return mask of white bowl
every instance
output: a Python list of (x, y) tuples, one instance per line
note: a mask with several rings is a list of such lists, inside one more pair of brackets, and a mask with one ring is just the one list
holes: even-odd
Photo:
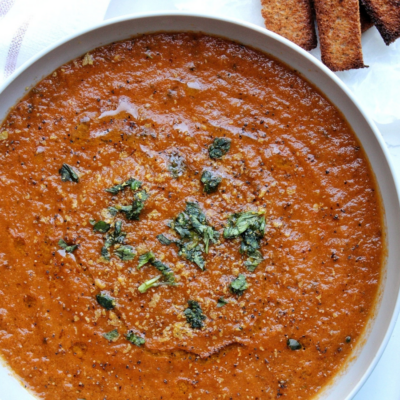
[[(210, 34), (217, 35), (249, 45), (273, 56), (299, 72), (310, 82), (320, 89), (343, 114), (352, 127), (366, 152), (378, 183), (383, 202), (387, 237), (388, 253), (375, 316), (369, 323), (364, 336), (347, 366), (322, 393), (319, 397), (326, 400), (338, 400), (351, 399), (359, 389), (372, 371), (379, 359), (390, 337), (400, 308), (399, 294), (400, 282), (400, 247), (397, 242), (400, 235), (400, 214), (399, 195), (393, 175), (393, 169), (383, 140), (370, 118), (365, 114), (354, 97), (339, 79), (328, 69), (304, 50), (285, 39), (271, 32), (248, 23), (195, 14), (162, 12), (149, 14), (128, 16), (104, 22), (95, 27), (68, 38), (39, 54), (14, 73), (0, 89), (0, 121), (4, 119), (8, 111), (26, 92), (30, 88), (61, 65), (79, 56), (96, 47), (144, 33), (163, 31), (199, 31)], [(5, 400), (22, 400), (35, 399), (32, 395), (26, 391), (15, 376), (4, 365), (0, 366), (0, 376), (1, 398)]]

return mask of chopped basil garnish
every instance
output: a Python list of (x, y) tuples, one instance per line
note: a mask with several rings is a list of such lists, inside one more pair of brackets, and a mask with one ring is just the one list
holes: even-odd
[(137, 189), (141, 187), (142, 184), (143, 183), (133, 178), (131, 178), (125, 182), (121, 184), (116, 185), (110, 188), (105, 189), (105, 191), (109, 193), (116, 194), (123, 190), (127, 187), (129, 187), (133, 190), (136, 191)]
[(148, 288), (163, 285), (168, 285), (175, 286), (176, 284), (174, 273), (172, 269), (168, 266), (160, 261), (155, 259), (155, 255), (151, 252), (146, 252), (148, 253), (143, 254), (139, 257), (139, 261), (138, 268), (139, 269), (148, 262), (153, 266), (159, 271), (160, 271), (166, 280), (162, 282), (158, 282), (160, 276), (156, 277), (151, 280), (146, 282), (139, 287), (139, 292), (144, 293)]
[(104, 259), (109, 261), (110, 259), (110, 255), (109, 251), (107, 247), (103, 246), (101, 250), (101, 255)]
[(115, 217), (118, 212), (118, 209), (114, 207), (110, 206), (112, 207), (108, 207), (107, 211), (108, 209), (108, 211), (111, 215), (111, 216)]
[(287, 342), (287, 346), (292, 350), (298, 350), (302, 349), (302, 346), (297, 340), (293, 339), (288, 339)]
[(142, 184), (143, 183), (137, 180), (133, 179), (131, 183), (130, 182), (130, 186), (131, 190), (135, 191), (141, 187)]
[[(263, 260), (263, 258), (262, 254), (259, 250), (253, 249), (249, 249), (251, 250), (246, 250), (248, 257), (244, 264), (247, 268), (249, 271), (253, 272), (256, 268)], [(240, 250), (243, 254), (242, 246)]]
[(202, 173), (201, 180), (204, 186), (204, 192), (208, 194), (213, 193), (217, 190), (219, 185), (222, 181), (222, 178), (218, 176), (212, 174), (212, 172), (206, 170)]
[(236, 238), (240, 235), (244, 234), (248, 230), (257, 231), (263, 235), (265, 230), (265, 220), (264, 213), (258, 212), (249, 211), (249, 212), (236, 213), (231, 216), (228, 221), (228, 225), (224, 231), (224, 237), (228, 239)]
[(239, 274), (237, 278), (231, 282), (230, 287), (231, 292), (236, 295), (241, 296), (248, 287), (247, 281), (246, 280), (246, 276), (242, 274)]
[(125, 206), (119, 206), (115, 207), (120, 211), (123, 212), (128, 220), (137, 220), (138, 222), (140, 214), (144, 207), (145, 202), (148, 198), (149, 196), (146, 191), (147, 190), (142, 190), (134, 194), (134, 200), (132, 204), (133, 205)]
[(217, 306), (219, 308), (224, 306), (229, 303), (227, 302), (229, 301), (227, 301), (222, 297), (221, 297), (218, 299)]
[(178, 254), (183, 257), (190, 261), (195, 263), (201, 270), (205, 270), (205, 261), (203, 255), (204, 250), (204, 246), (196, 240), (187, 242), (179, 241), (176, 242), (179, 248)]
[(171, 268), (165, 264), (160, 261), (156, 260), (155, 260), (150, 263), (155, 267), (155, 268), (161, 272), (165, 279), (165, 283), (171, 285), (175, 285), (176, 283), (174, 274)]
[(123, 244), (124, 241), (126, 236), (126, 232), (122, 232), (122, 221), (116, 221), (114, 229), (115, 230), (111, 233), (107, 233), (105, 243), (101, 251), (101, 254), (104, 259), (109, 261), (110, 259), (110, 254), (109, 250), (113, 245), (118, 244)]
[(227, 138), (215, 138), (213, 142), (209, 148), (209, 154), (210, 158), (214, 159), (218, 159), (227, 154), (230, 149), (231, 145), (231, 140)]
[(136, 334), (131, 330), (127, 332), (127, 333), (125, 336), (128, 341), (133, 344), (139, 347), (145, 343), (145, 339)]
[(151, 262), (155, 260), (155, 257), (153, 253), (152, 252), (148, 252), (139, 256), (139, 263), (137, 268), (139, 269), (144, 265), (149, 262)]
[(240, 249), (241, 254), (245, 253), (248, 257), (244, 264), (252, 273), (258, 265), (262, 262), (263, 258), (262, 254), (259, 250), (261, 240), (264, 236), (265, 232), (265, 218), (263, 212), (257, 212), (249, 211), (247, 212), (235, 213), (230, 216), (228, 223), (224, 230), (224, 237), (227, 239), (231, 239), (241, 237), (242, 241)]
[[(144, 207), (145, 202), (149, 196), (145, 189), (135, 193), (133, 203), (127, 206), (120, 205), (113, 207), (109, 207), (108, 210), (112, 216), (115, 216), (119, 211), (124, 213), (127, 219), (132, 220), (139, 220), (139, 216), (141, 212)], [(131, 178), (123, 183), (104, 190), (107, 192), (114, 194), (116, 194), (123, 190), (127, 187), (129, 187), (134, 191), (138, 190), (142, 186), (142, 182), (139, 181), (133, 178)]]
[(121, 245), (118, 249), (114, 250), (114, 253), (123, 261), (128, 261), (134, 259), (134, 258), (136, 255), (132, 246), (128, 245)]
[(181, 241), (175, 241), (179, 249), (179, 255), (195, 263), (204, 271), (205, 263), (203, 256), (203, 252), (208, 253), (210, 243), (216, 243), (219, 238), (219, 233), (211, 226), (209, 226), (205, 215), (202, 211), (197, 203), (191, 202), (187, 202), (185, 211), (180, 213), (175, 219), (168, 224), (181, 237)]
[(162, 234), (158, 234), (160, 235), (157, 235), (157, 238), (161, 244), (165, 245), (169, 245), (173, 243), (173, 241), (172, 241), (166, 237)]
[(103, 233), (107, 233), (109, 230), (111, 226), (111, 225), (103, 221), (99, 221), (95, 223), (93, 227), (93, 231)]
[(163, 276), (161, 275), (159, 275), (147, 281), (138, 287), (138, 289), (140, 293), (144, 293), (149, 289), (152, 287), (157, 287), (161, 285), (162, 283), (157, 281)]
[(119, 338), (119, 334), (117, 329), (115, 329), (107, 333), (104, 333), (103, 336), (105, 339), (111, 342), (117, 341), (116, 340)]
[(200, 329), (204, 326), (204, 322), (203, 322), (206, 318), (203, 314), (201, 307), (197, 301), (192, 300), (188, 300), (188, 307), (184, 312), (187, 322), (191, 327), (193, 329)]
[(106, 291), (102, 291), (96, 295), (96, 299), (99, 305), (108, 310), (114, 309), (116, 305), (116, 302), (114, 298), (109, 295)]
[(60, 239), (58, 243), (58, 244), (60, 247), (60, 248), (64, 249), (66, 253), (71, 253), (75, 251), (78, 247), (80, 245), (69, 245), (62, 239)]
[(208, 225), (207, 220), (205, 215), (202, 211), (197, 203), (187, 202), (186, 208), (186, 212), (190, 219), (192, 228), (200, 237), (203, 241), (205, 246), (205, 252), (208, 253), (210, 243), (216, 243), (219, 238), (219, 234), (213, 227)]
[(74, 182), (77, 183), (79, 182), (79, 178), (75, 171), (74, 171), (72, 167), (67, 164), (64, 163), (59, 171), (60, 175), (61, 175), (61, 179), (63, 182), (68, 181)]

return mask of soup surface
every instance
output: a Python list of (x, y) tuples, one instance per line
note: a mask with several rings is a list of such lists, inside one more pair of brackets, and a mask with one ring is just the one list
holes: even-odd
[(377, 189), (365, 153), (342, 115), (313, 87), (288, 67), (253, 49), (215, 37), (185, 33), (148, 35), (99, 48), (59, 68), (31, 90), (10, 113), (0, 128), (0, 352), (29, 389), (43, 399), (276, 399), (312, 399), (343, 366), (372, 315), (380, 279), (383, 249), (382, 216)]

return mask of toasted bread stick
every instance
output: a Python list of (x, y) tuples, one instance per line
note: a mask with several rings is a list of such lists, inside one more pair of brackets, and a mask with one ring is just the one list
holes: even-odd
[(320, 39), (322, 61), (333, 71), (340, 71), (364, 67), (361, 43), (361, 30), (359, 4), (359, 0), (315, 0), (314, 3)]
[(313, 12), (311, 0), (261, 0), (262, 8), (262, 15), (265, 21), (266, 28), (288, 39), (306, 50), (310, 50), (316, 47), (317, 41), (313, 18)]
[(361, 32), (363, 33), (365, 32), (373, 26), (374, 24), (360, 0), (360, 14), (361, 28)]
[(365, 7), (367, 12), (380, 33), (385, 43), (388, 45), (400, 37), (400, 0), (362, 0), (362, 2)]

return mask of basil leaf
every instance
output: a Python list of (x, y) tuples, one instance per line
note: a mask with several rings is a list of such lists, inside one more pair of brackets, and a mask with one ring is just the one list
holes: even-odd
[(127, 332), (127, 333), (125, 336), (128, 341), (133, 344), (139, 347), (145, 343), (145, 339), (137, 335), (131, 330)]
[(130, 186), (131, 190), (135, 191), (141, 187), (142, 184), (143, 183), (135, 179), (132, 179), (131, 183), (130, 181)]
[(111, 226), (111, 225), (103, 221), (99, 221), (93, 225), (93, 231), (103, 233), (107, 233), (109, 230)]
[(208, 225), (205, 214), (202, 211), (197, 203), (191, 202), (187, 202), (186, 212), (189, 216), (193, 230), (201, 237), (205, 245), (205, 252), (208, 253), (209, 247), (209, 243), (216, 243), (219, 238), (219, 233), (212, 227)]
[(209, 148), (209, 154), (210, 158), (214, 159), (218, 159), (227, 154), (230, 149), (231, 145), (231, 140), (227, 138), (215, 138), (213, 142)]
[(236, 295), (241, 296), (248, 287), (247, 281), (246, 280), (246, 276), (242, 274), (239, 274), (237, 278), (233, 281), (231, 282), (230, 287), (231, 292)]
[(60, 175), (61, 175), (61, 179), (63, 182), (68, 181), (74, 182), (77, 183), (79, 182), (79, 178), (75, 171), (74, 171), (72, 167), (67, 164), (64, 163), (59, 171)]
[(222, 297), (221, 296), (218, 300), (217, 305), (218, 308), (220, 308), (226, 305), (227, 303), (228, 305), (228, 301), (227, 301)]
[(160, 235), (157, 235), (157, 238), (161, 244), (165, 245), (169, 245), (174, 242), (170, 240), (162, 234), (158, 234)]
[(248, 250), (247, 253), (249, 257), (247, 259), (244, 263), (244, 264), (250, 272), (254, 272), (254, 271), (259, 264), (263, 261), (263, 257), (261, 252), (258, 250)]
[(118, 212), (118, 209), (114, 207), (108, 207), (108, 211), (111, 215), (111, 216), (115, 217)]
[(123, 261), (128, 261), (134, 259), (134, 257), (137, 255), (134, 253), (134, 249), (132, 246), (126, 245), (121, 245), (118, 249), (114, 250), (114, 253)]
[(78, 245), (69, 245), (62, 239), (60, 239), (58, 243), (58, 244), (60, 247), (60, 248), (64, 249), (66, 253), (72, 253), (80, 246)]
[(204, 192), (208, 194), (216, 192), (220, 183), (222, 182), (222, 178), (212, 174), (210, 171), (204, 171), (202, 174), (201, 179), (202, 184), (203, 182), (204, 188)]
[(104, 333), (103, 336), (105, 339), (111, 342), (115, 342), (119, 337), (119, 334), (117, 329), (115, 329), (107, 333)]
[(112, 187), (105, 189), (106, 192), (113, 194), (117, 194), (118, 192), (123, 190), (124, 188), (123, 184), (119, 184), (117, 185), (116, 185)]
[(200, 329), (204, 326), (204, 322), (203, 322), (206, 318), (203, 314), (201, 307), (197, 301), (192, 300), (188, 300), (188, 307), (184, 312), (187, 322), (191, 327), (193, 329)]
[(298, 350), (302, 349), (302, 345), (296, 340), (294, 339), (288, 339), (287, 341), (287, 345), (290, 349), (294, 351), (294, 350)]
[[(117, 222), (116, 220), (115, 226), (114, 237), (119, 237), (122, 233), (122, 221), (118, 220)], [(126, 234), (125, 235), (126, 237)]]
[(227, 225), (224, 230), (224, 237), (227, 239), (231, 239), (241, 237), (242, 240), (240, 248), (240, 253), (249, 255), (247, 259), (244, 263), (249, 271), (253, 272), (256, 268), (263, 260), (262, 253), (259, 251), (261, 239), (264, 237), (266, 224), (265, 221), (265, 217), (263, 212), (257, 212), (250, 211), (246, 212), (236, 213), (229, 217)]
[(115, 222), (114, 231), (110, 233), (107, 233), (104, 245), (102, 249), (101, 250), (101, 254), (102, 256), (105, 260), (109, 261), (111, 257), (110, 254), (109, 249), (113, 246), (117, 244), (123, 244), (126, 237), (126, 232), (122, 232), (122, 221), (119, 220)]
[(208, 223), (205, 215), (197, 203), (191, 202), (187, 202), (185, 211), (180, 213), (169, 225), (181, 238), (181, 240), (175, 242), (179, 249), (179, 255), (195, 263), (204, 271), (205, 263), (203, 256), (203, 252), (208, 253), (210, 243), (215, 244), (219, 238), (219, 233), (211, 226)]
[(109, 292), (103, 291), (96, 295), (96, 299), (99, 305), (108, 310), (114, 309), (116, 305), (116, 300), (107, 293)]
[(121, 184), (116, 185), (110, 188), (105, 189), (105, 191), (112, 194), (116, 194), (123, 190), (127, 187), (129, 187), (134, 191), (141, 187), (142, 184), (143, 183), (133, 178), (131, 178), (125, 182)]
[(149, 197), (149, 196), (146, 191), (147, 190), (143, 190), (136, 193), (135, 192), (134, 199), (132, 205), (126, 206), (118, 206), (119, 211), (123, 212), (128, 220), (139, 220), (139, 218), (140, 214), (144, 207), (145, 203), (145, 202)]
[(229, 217), (228, 224), (224, 231), (224, 237), (227, 239), (232, 239), (237, 237), (243, 233), (249, 228), (253, 231), (258, 230), (263, 236), (265, 229), (265, 218), (263, 213), (259, 212), (247, 211), (249, 212), (245, 212), (237, 213), (233, 214)]
[(150, 251), (140, 256), (139, 259), (138, 270), (147, 263), (151, 263), (151, 265), (161, 272), (165, 279), (166, 280), (162, 282), (158, 282), (161, 276), (161, 275), (154, 278), (148, 281), (147, 281), (138, 288), (141, 293), (145, 292), (151, 287), (156, 287), (162, 285), (168, 285), (175, 286), (176, 284), (174, 273), (172, 269), (167, 265), (158, 260), (155, 259), (155, 255)]
[(110, 258), (110, 253), (107, 247), (105, 246), (103, 246), (101, 250), (101, 255), (105, 260), (110, 261), (111, 257)]
[(148, 252), (143, 254), (139, 256), (139, 263), (137, 268), (139, 269), (144, 265), (149, 262), (151, 262), (155, 260), (155, 258), (154, 254), (150, 251)]
[(176, 243), (179, 249), (178, 254), (183, 257), (190, 261), (195, 263), (201, 270), (205, 270), (205, 261), (203, 255), (204, 250), (204, 246), (200, 244), (195, 240), (187, 242), (178, 241)]
[(152, 287), (157, 287), (161, 285), (162, 283), (157, 281), (163, 276), (161, 275), (159, 275), (147, 281), (138, 287), (138, 289), (140, 293), (144, 293), (149, 289)]
[(160, 261), (156, 260), (155, 260), (150, 263), (161, 272), (166, 280), (165, 279), (166, 284), (173, 285), (175, 285), (175, 278), (174, 273), (170, 267)]
[(126, 236), (126, 232), (122, 232), (122, 221), (117, 221), (115, 224), (114, 230), (112, 233), (108, 233), (106, 237), (105, 247), (109, 248), (114, 245), (117, 244), (122, 244), (124, 241)]

